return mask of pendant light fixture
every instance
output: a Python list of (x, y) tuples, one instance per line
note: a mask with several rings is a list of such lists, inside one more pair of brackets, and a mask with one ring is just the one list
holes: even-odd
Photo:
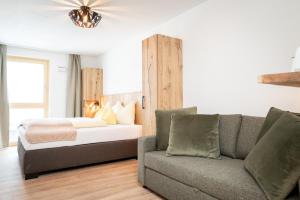
[(69, 12), (69, 16), (75, 25), (84, 28), (92, 28), (96, 27), (99, 22), (101, 21), (102, 17), (99, 13), (92, 11), (90, 7), (86, 6), (81, 6), (80, 9), (75, 9)]

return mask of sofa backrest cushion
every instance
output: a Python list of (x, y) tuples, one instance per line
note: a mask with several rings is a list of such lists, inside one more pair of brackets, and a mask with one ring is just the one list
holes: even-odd
[(220, 142), (220, 146), (221, 154), (232, 158), (236, 158), (236, 146), (239, 132), (242, 120), (242, 115), (238, 114), (234, 114), (236, 115), (220, 115), (219, 132)]
[(245, 159), (248, 154), (252, 149), (255, 145), (259, 134), (265, 119), (266, 118), (260, 117), (246, 116), (242, 116), (242, 121), (239, 134), (238, 137), (236, 150), (236, 154), (237, 158), (241, 159)]
[(191, 108), (186, 108), (167, 110), (157, 110), (155, 111), (156, 121), (156, 130), (157, 146), (157, 150), (167, 150), (169, 142), (169, 136), (171, 121), (171, 116), (174, 114), (188, 115), (189, 114), (197, 114), (197, 107), (189, 107)]

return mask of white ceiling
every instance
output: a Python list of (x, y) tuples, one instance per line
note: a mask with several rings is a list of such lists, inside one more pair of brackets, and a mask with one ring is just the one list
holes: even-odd
[[(0, 42), (8, 45), (36, 49), (46, 50), (60, 52), (96, 55), (102, 53), (113, 46), (117, 43), (149, 30), (193, 7), (204, 1), (202, 0), (0, 0)], [(70, 10), (78, 8), (81, 4), (88, 4), (96, 11), (101, 13), (103, 18), (96, 28), (92, 29), (85, 29), (77, 27), (72, 23), (68, 16)]]

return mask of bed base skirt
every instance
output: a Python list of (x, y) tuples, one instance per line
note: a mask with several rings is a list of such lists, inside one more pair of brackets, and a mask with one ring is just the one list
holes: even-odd
[(82, 166), (87, 165), (100, 163), (119, 160), (133, 158), (137, 158), (137, 139), (116, 141), (96, 143), (80, 145), (60, 147), (43, 149), (31, 150), (25, 150), (19, 138), (18, 143), (18, 152), (20, 164), (25, 180), (38, 177), (42, 173), (58, 170)]

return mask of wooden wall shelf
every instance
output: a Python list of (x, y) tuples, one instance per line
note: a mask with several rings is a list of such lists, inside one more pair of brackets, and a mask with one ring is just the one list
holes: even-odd
[(300, 87), (300, 72), (289, 72), (287, 73), (269, 74), (262, 75), (258, 78), (258, 82), (264, 84), (269, 84), (285, 86), (298, 87)]

